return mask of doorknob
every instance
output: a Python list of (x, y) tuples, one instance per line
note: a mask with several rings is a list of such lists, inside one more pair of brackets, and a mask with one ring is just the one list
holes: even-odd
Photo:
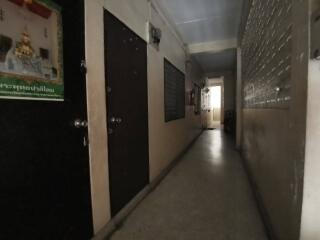
[(111, 117), (110, 119), (110, 123), (116, 123), (116, 118), (115, 117)]
[(86, 128), (88, 125), (87, 121), (85, 120), (76, 119), (74, 122), (74, 127), (77, 128)]
[(120, 124), (122, 121), (122, 119), (121, 118), (111, 117), (110, 119), (110, 123), (114, 123), (112, 124), (116, 123)]
[(122, 121), (122, 119), (120, 118), (116, 118), (116, 121), (119, 125)]

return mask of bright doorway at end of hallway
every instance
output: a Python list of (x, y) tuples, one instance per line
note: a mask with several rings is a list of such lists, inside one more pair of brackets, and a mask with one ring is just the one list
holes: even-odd
[(205, 113), (205, 118), (204, 116), (205, 123), (205, 125), (204, 123), (206, 129), (218, 129), (222, 128), (222, 125), (224, 121), (224, 114), (223, 116), (224, 108), (224, 78), (222, 77), (218, 77), (220, 78), (215, 78), (207, 79), (207, 86), (204, 90), (203, 95), (203, 109)]
[(222, 95), (222, 87), (220, 86), (213, 86), (209, 88), (210, 92), (210, 110), (211, 114), (209, 114), (210, 120), (210, 126), (208, 127), (215, 128), (216, 128), (220, 126), (221, 122), (221, 115), (222, 103), (221, 99)]

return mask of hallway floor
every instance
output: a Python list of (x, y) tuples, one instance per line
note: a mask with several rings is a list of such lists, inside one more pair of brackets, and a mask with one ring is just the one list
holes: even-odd
[(253, 195), (238, 152), (234, 150), (234, 146), (231, 140), (220, 130), (204, 132), (175, 168), (174, 168), (154, 191), (144, 199), (142, 203), (130, 214), (117, 231), (111, 236), (109, 240), (230, 240), (267, 240), (262, 222), (259, 215)]

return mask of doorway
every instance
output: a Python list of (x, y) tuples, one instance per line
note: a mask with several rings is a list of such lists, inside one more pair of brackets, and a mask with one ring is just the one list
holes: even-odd
[(222, 87), (220, 86), (211, 86), (213, 87), (209, 87), (210, 99), (210, 110), (211, 114), (209, 115), (210, 119), (210, 125), (209, 127), (213, 128), (217, 128), (222, 124), (221, 120), (222, 114)]
[(224, 118), (224, 77), (220, 77), (218, 78), (213, 78), (207, 79), (206, 87), (202, 91), (202, 103), (203, 119), (204, 119), (203, 123), (203, 127), (210, 130), (219, 128), (223, 128)]
[(138, 36), (124, 24), (105, 9), (104, 17), (105, 28), (106, 85), (107, 99), (108, 152), (110, 184), (111, 212), (113, 217), (138, 194), (149, 182), (149, 156), (148, 133), (148, 99), (147, 76), (147, 43)]

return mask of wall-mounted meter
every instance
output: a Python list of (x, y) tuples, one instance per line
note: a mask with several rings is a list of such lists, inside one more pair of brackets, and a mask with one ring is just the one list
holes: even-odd
[(149, 21), (147, 25), (148, 37), (148, 42), (158, 50), (159, 50), (159, 46), (161, 41), (162, 33), (161, 29), (154, 26), (153, 26)]

